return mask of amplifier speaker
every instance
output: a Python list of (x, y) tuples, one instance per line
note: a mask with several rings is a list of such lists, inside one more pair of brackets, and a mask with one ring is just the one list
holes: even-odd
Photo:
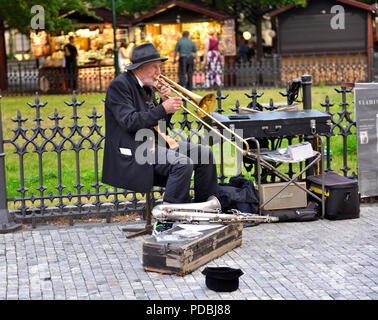
[[(307, 193), (301, 189), (292, 182), (287, 188), (282, 191), (268, 203), (265, 205), (264, 209), (267, 210), (285, 209), (294, 208), (300, 208), (307, 207)], [(269, 199), (283, 187), (287, 183), (272, 183), (268, 184), (262, 184), (262, 203)], [(304, 188), (306, 188), (306, 182), (297, 182)]]

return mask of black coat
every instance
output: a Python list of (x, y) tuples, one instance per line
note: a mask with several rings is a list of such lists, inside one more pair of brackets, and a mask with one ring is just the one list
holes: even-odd
[[(153, 99), (153, 105), (147, 103), (148, 99), (143, 88), (139, 84), (137, 79), (130, 71), (121, 74), (112, 81), (107, 91), (105, 102), (105, 145), (103, 161), (102, 182), (109, 185), (130, 190), (137, 192), (149, 192), (154, 184), (154, 179), (153, 166), (150, 164), (138, 164), (135, 158), (135, 152), (139, 145), (144, 142), (135, 140), (136, 132), (140, 129), (148, 128), (152, 130), (157, 125), (159, 120), (163, 120), (170, 121), (171, 115), (167, 115), (163, 106)], [(122, 154), (120, 148), (126, 149), (128, 154)]]

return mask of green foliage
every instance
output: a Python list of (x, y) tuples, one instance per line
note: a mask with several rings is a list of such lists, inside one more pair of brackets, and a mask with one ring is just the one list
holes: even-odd
[[(114, 5), (115, 3), (115, 9), (118, 13), (122, 13), (130, 16), (134, 16), (141, 13), (152, 9), (158, 7), (162, 3), (171, 1), (172, 0), (167, 1), (155, 0), (115, 0)], [(111, 0), (91, 0), (92, 5), (95, 7), (102, 7), (111, 8)]]
[(306, 0), (216, 0), (214, 1), (208, 0), (208, 4), (214, 3), (217, 8), (221, 8), (227, 11), (231, 9), (235, 15), (239, 16), (241, 13), (244, 15), (245, 19), (254, 24), (258, 21), (261, 21), (262, 16), (268, 12), (286, 5), (294, 3), (298, 5), (305, 6), (306, 4)]
[(72, 29), (74, 22), (60, 13), (64, 10), (68, 12), (72, 10), (80, 12), (82, 14), (87, 14), (92, 16), (96, 16), (94, 14), (88, 11), (87, 4), (92, 1), (72, 0), (0, 0), (0, 21), (4, 21), (8, 27), (17, 29), (24, 34), (29, 34), (31, 27), (30, 25), (32, 17), (36, 14), (31, 12), (31, 8), (35, 5), (39, 5), (44, 8), (45, 18), (45, 30), (52, 33), (58, 30), (62, 30), (66, 31)]

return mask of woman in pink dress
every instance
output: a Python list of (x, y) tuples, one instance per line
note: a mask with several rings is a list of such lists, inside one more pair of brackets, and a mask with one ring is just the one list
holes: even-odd
[(209, 37), (206, 41), (204, 51), (204, 59), (206, 75), (205, 84), (206, 88), (214, 88), (222, 86), (222, 57), (220, 52), (218, 48), (219, 41), (215, 36), (213, 31), (209, 31)]

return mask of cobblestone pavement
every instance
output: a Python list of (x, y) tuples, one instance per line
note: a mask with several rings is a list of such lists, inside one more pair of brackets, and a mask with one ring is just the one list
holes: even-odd
[(243, 245), (208, 263), (207, 266), (228, 266), (242, 269), (244, 273), (240, 278), (239, 290), (229, 293), (218, 293), (206, 288), (204, 277), (201, 273), (205, 266), (201, 267), (192, 273), (183, 277), (144, 271), (142, 265), (142, 241), (146, 236), (127, 240), (122, 229), (125, 225), (117, 223), (105, 224), (78, 223), (74, 226), (39, 226), (35, 229), (27, 228), (14, 233), (0, 234), (0, 300), (20, 299), (31, 300), (52, 299), (56, 300), (85, 299), (202, 299), (256, 299), (272, 300), (351, 299), (378, 300), (378, 204), (361, 204), (361, 215), (360, 219), (334, 221), (322, 220), (310, 222), (261, 224), (257, 226), (243, 229)]

